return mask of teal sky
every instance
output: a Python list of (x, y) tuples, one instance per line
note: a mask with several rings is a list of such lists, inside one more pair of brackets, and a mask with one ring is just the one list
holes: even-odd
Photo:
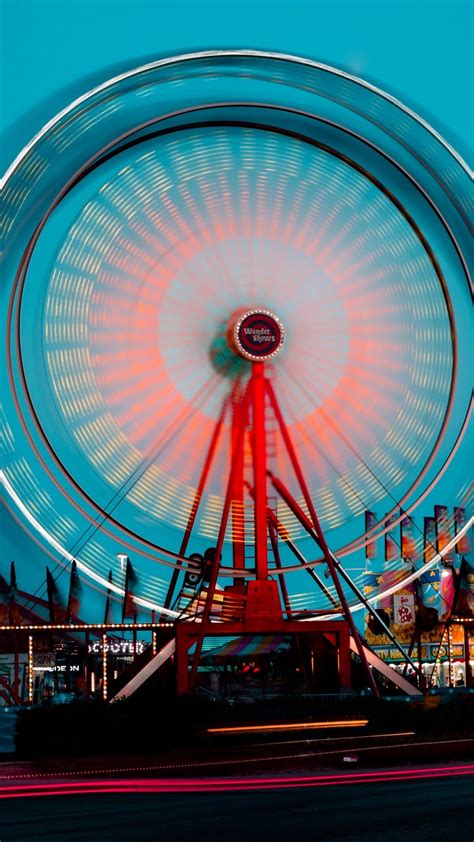
[(102, 0), (0, 0), (1, 15), (2, 89), (2, 121), (0, 165), (2, 173), (20, 149), (40, 127), (78, 95), (117, 72), (167, 54), (197, 49), (242, 47), (266, 49), (304, 55), (361, 76), (401, 99), (427, 120), (472, 164), (473, 112), (473, 4), (465, 0), (282, 0)]
[[(251, 48), (302, 55), (357, 75), (395, 96), (429, 122), (472, 166), (473, 160), (474, 115), (473, 62), (473, 4), (467, 0), (273, 0), (71, 0), (0, 0), (1, 77), (0, 82), (0, 173), (5, 170), (21, 149), (48, 120), (81, 94), (118, 73), (163, 56), (206, 49)], [(5, 556), (24, 560), (26, 570), (32, 546), (0, 505), (0, 525), (9, 523)], [(451, 474), (454, 492), (459, 492), (465, 467), (459, 458)], [(428, 502), (449, 503), (451, 490), (448, 483), (446, 496)]]

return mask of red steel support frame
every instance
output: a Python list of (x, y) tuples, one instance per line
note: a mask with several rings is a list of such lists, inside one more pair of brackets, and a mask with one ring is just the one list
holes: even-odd
[[(257, 581), (268, 582), (268, 535), (271, 541), (277, 566), (281, 566), (277, 544), (277, 534), (280, 530), (280, 523), (268, 505), (267, 482), (266, 402), (268, 397), (282, 434), (285, 445), (310, 514), (312, 527), (315, 531), (337, 591), (345, 621), (340, 621), (333, 629), (339, 633), (339, 656), (341, 685), (350, 684), (349, 628), (354, 637), (371, 686), (375, 695), (380, 694), (368, 666), (360, 639), (338, 578), (337, 571), (324, 537), (292, 443), (271, 384), (267, 379), (263, 362), (253, 362), (251, 375), (240, 404), (236, 397), (238, 386), (233, 389), (233, 406), (231, 464), (214, 559), (200, 622), (178, 623), (176, 627), (178, 692), (188, 692), (195, 684), (205, 635), (222, 633), (223, 625), (209, 622), (219, 571), (219, 567), (231, 506), (233, 514), (233, 539), (239, 533), (235, 503), (243, 502), (244, 488), (243, 448), (250, 411), (252, 415), (252, 453), (254, 486), (251, 492), (254, 502), (255, 558), (255, 572)], [(179, 554), (184, 555), (194, 524), (199, 504), (212, 462), (225, 411), (225, 404), (213, 436)], [(261, 633), (261, 623), (248, 617), (246, 623), (224, 623), (226, 634), (249, 633), (251, 625), (255, 624), (255, 630)], [(281, 618), (282, 627), (290, 633), (302, 633), (302, 626), (289, 619), (285, 621)], [(291, 617), (290, 603), (282, 573), (280, 585), (287, 615)], [(191, 671), (188, 675), (188, 652), (190, 641), (197, 641)], [(244, 567), (245, 555), (234, 548), (234, 566)], [(178, 566), (173, 574), (172, 586), (168, 594), (172, 594), (179, 571)], [(278, 619), (272, 615), (273, 621), (268, 619), (269, 627), (274, 632)], [(326, 631), (327, 623), (318, 622), (318, 631)], [(328, 592), (323, 583), (315, 576), (323, 591)], [(184, 638), (187, 646), (178, 645)]]
[[(328, 549), (330, 555), (334, 565), (342, 577), (365, 607), (377, 620), (383, 627), (385, 632), (394, 645), (418, 673), (418, 668), (411, 658), (410, 654), (407, 655), (389, 628), (375, 611), (359, 588), (340, 564), (334, 554)], [(297, 518), (319, 546), (319, 540), (316, 532), (311, 522), (280, 480), (272, 476), (272, 483)]]
[[(282, 568), (278, 544), (278, 534), (276, 528), (269, 517), (268, 519), (268, 531), (271, 543), (276, 566), (280, 569)], [(288, 619), (291, 620), (293, 615), (285, 579), (283, 573), (281, 573), (278, 578), (281, 593), (286, 613)]]
[[(243, 419), (242, 415), (243, 407), (240, 394), (240, 379), (235, 385), (232, 395), (232, 427), (231, 438), (232, 462), (235, 462), (235, 471), (233, 479), (232, 498), (232, 530), (233, 562), (234, 568), (241, 570), (245, 568), (245, 533), (244, 510), (244, 453), (245, 437), (240, 441), (240, 430), (243, 424)], [(241, 584), (241, 579), (237, 577), (233, 581), (235, 585)]]
[[(242, 623), (232, 622), (223, 624), (213, 623), (182, 622), (176, 625), (176, 656), (177, 690), (179, 695), (187, 694), (193, 686), (193, 676), (188, 673), (188, 650), (195, 640), (197, 646), (201, 638), (212, 636), (239, 636), (252, 633), (252, 629)], [(336, 635), (339, 665), (339, 680), (341, 688), (350, 687), (350, 644), (348, 627), (346, 621), (336, 620), (310, 622), (284, 621), (284, 632), (293, 635), (314, 635), (315, 633), (323, 635)], [(276, 631), (270, 627), (266, 632), (273, 635)], [(258, 629), (255, 633), (264, 634), (266, 630)]]
[(264, 364), (260, 362), (254, 362), (251, 379), (253, 417), (252, 421), (253, 433), (254, 500), (255, 512), (255, 534), (256, 576), (257, 580), (268, 580), (267, 523), (267, 510), (268, 506), (267, 493), (267, 461), (265, 404), (266, 400), (266, 380), (264, 374)]
[[(235, 473), (238, 468), (238, 459), (232, 462), (223, 509), (214, 560), (203, 611), (193, 661), (190, 678), (190, 688), (194, 687), (205, 634), (205, 628), (208, 623), (217, 581), (220, 561), (231, 504)], [(242, 424), (236, 444), (236, 452), (238, 453), (243, 444), (249, 409), (251, 381), (250, 380), (243, 398), (242, 415)]]
[(337, 572), (308, 489), (289, 433), (283, 417), (271, 383), (267, 380), (267, 389), (272, 407), (280, 429), (291, 462), (306, 503), (312, 524), (336, 589), (341, 605), (343, 614), (350, 627), (355, 642), (368, 680), (374, 695), (378, 698), (380, 693), (368, 664), (361, 639), (355, 624), (338, 577)]

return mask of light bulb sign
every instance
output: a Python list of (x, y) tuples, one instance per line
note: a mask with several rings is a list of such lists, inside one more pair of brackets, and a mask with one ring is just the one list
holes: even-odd
[(145, 645), (144, 641), (137, 640), (134, 646), (134, 641), (122, 640), (114, 640), (110, 639), (104, 646), (101, 640), (97, 640), (89, 643), (88, 650), (89, 654), (98, 655), (102, 655), (103, 651), (109, 655), (124, 656), (126, 657), (140, 654), (144, 651)]
[(278, 317), (270, 311), (261, 309), (239, 311), (231, 320), (228, 334), (230, 346), (235, 353), (249, 360), (255, 361), (264, 360), (274, 357), (283, 347), (285, 335), (284, 326)]

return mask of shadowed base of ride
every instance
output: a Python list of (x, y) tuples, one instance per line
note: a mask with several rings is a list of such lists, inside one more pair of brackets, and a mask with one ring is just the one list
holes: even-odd
[(369, 696), (343, 695), (313, 696), (300, 694), (269, 699), (257, 699), (250, 704), (235, 699), (232, 704), (227, 701), (196, 696), (166, 699), (158, 693), (145, 699), (139, 696), (110, 705), (102, 702), (79, 702), (21, 710), (18, 715), (15, 740), (17, 759), (60, 757), (80, 758), (85, 756), (168, 752), (176, 750), (191, 754), (200, 749), (248, 746), (260, 742), (308, 741), (350, 737), (361, 738), (394, 733), (405, 735), (402, 741), (430, 741), (458, 737), (474, 742), (474, 692), (453, 692), (443, 702), (433, 706), (431, 697), (415, 701), (403, 697), (378, 700)]

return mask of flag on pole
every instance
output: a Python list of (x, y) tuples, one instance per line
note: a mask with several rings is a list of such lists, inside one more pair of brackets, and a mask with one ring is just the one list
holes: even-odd
[[(385, 562), (390, 562), (400, 557), (400, 551), (394, 538), (394, 530), (390, 530), (385, 533)], [(385, 527), (388, 527), (397, 520), (397, 514), (395, 514), (385, 520)]]
[(441, 622), (445, 622), (451, 614), (455, 596), (455, 581), (453, 569), (449, 568), (441, 570), (441, 609), (439, 613)]
[[(111, 591), (110, 586), (107, 590), (107, 594), (105, 607), (104, 620), (104, 624), (109, 624), (111, 621)], [(109, 570), (108, 580), (111, 584), (113, 581), (113, 577), (112, 570)]]
[(62, 613), (59, 591), (55, 581), (48, 567), (46, 567), (46, 573), (47, 591), (48, 599), (49, 621), (52, 625), (60, 621), (60, 613)]
[(20, 607), (18, 603), (18, 591), (15, 564), (12, 560), (10, 570), (10, 582), (8, 594), (9, 620), (9, 625), (18, 625), (21, 620)]
[[(369, 598), (377, 596), (395, 585), (403, 578), (403, 574), (398, 570), (389, 570), (379, 573), (365, 573), (363, 593)], [(392, 606), (392, 595), (375, 600), (374, 604), (377, 608), (384, 609), (390, 609)]]
[(400, 536), (401, 554), (404, 561), (413, 564), (416, 562), (417, 549), (414, 531), (414, 524), (411, 518), (407, 516), (402, 519), (400, 523)]
[[(372, 512), (366, 509), (365, 514), (365, 531), (366, 533), (373, 529), (377, 524), (377, 516)], [(375, 559), (377, 555), (376, 541), (370, 539), (366, 541), (365, 551), (366, 559), (371, 560)]]
[(127, 559), (125, 582), (125, 589), (122, 610), (122, 622), (124, 622), (126, 617), (131, 616), (135, 618), (137, 613), (136, 604), (134, 598), (134, 592), (138, 583), (138, 578), (128, 557)]
[[(455, 536), (459, 533), (466, 524), (466, 513), (464, 508), (456, 507), (454, 509), (454, 524)], [(470, 552), (471, 548), (471, 543), (467, 532), (456, 542), (455, 549), (457, 554), (464, 555)]]
[(439, 619), (439, 614), (441, 610), (440, 581), (440, 572), (439, 568), (433, 568), (423, 573), (419, 578), (419, 590), (420, 604), (427, 609), (433, 609), (436, 613), (436, 617), (432, 624), (435, 626)]
[(424, 517), (424, 562), (426, 563), (432, 560), (437, 555), (436, 542), (436, 525), (434, 517)]
[[(436, 524), (436, 536), (437, 540), (436, 544), (438, 553), (442, 553), (445, 547), (449, 544), (452, 539), (451, 529), (451, 525), (448, 512), (448, 508), (445, 506), (435, 506), (434, 508)], [(452, 549), (449, 553), (443, 555), (443, 563), (447, 565), (452, 565), (454, 562), (454, 554)]]
[(439, 569), (433, 567), (429, 570), (424, 572), (419, 578), (420, 585), (430, 585), (434, 584), (439, 583), (440, 579), (440, 573)]
[(0, 625), (5, 625), (9, 624), (9, 586), (5, 578), (0, 573)]
[(70, 624), (72, 617), (76, 617), (79, 611), (80, 602), (80, 598), (82, 591), (82, 585), (77, 570), (77, 563), (73, 559), (71, 567), (70, 583), (67, 609), (66, 622)]

